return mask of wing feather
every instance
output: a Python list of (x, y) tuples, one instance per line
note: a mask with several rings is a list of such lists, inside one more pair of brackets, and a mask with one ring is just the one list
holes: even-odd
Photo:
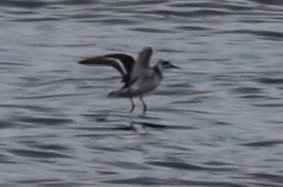
[(130, 80), (130, 84), (134, 82), (139, 77), (147, 71), (150, 67), (150, 59), (152, 55), (152, 48), (150, 47), (146, 47), (140, 52), (136, 62), (134, 65), (133, 70), (131, 72)]
[(132, 56), (125, 54), (120, 53), (116, 53), (114, 54), (110, 54), (102, 56), (93, 57), (87, 58), (78, 62), (79, 64), (91, 66), (98, 65), (104, 65), (111, 66), (118, 70), (121, 73), (122, 77), (122, 82), (125, 82), (127, 86), (129, 83), (130, 77), (129, 79), (132, 70), (134, 66), (135, 62), (135, 61)]

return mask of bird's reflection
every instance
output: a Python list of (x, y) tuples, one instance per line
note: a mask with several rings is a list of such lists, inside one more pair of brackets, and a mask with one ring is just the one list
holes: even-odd
[[(89, 123), (90, 122), (88, 127), (77, 127), (80, 129), (84, 129), (102, 131), (106, 130), (123, 131), (132, 131), (137, 133), (142, 132), (150, 132), (150, 130), (158, 129), (162, 130), (163, 128), (164, 130), (171, 129), (178, 130), (178, 129), (182, 130), (187, 129), (196, 129), (196, 127), (188, 126), (187, 124), (185, 125), (174, 124), (170, 125), (158, 123), (154, 123), (156, 122), (160, 122), (164, 121), (160, 118), (146, 115), (134, 116), (123, 113), (111, 113), (111, 112), (107, 110), (108, 111), (104, 111), (101, 113), (96, 113), (92, 111), (91, 110), (89, 114), (83, 114), (84, 117), (88, 118)], [(93, 122), (94, 123), (95, 121), (96, 125), (94, 126)]]
[(137, 133), (138, 131), (138, 127), (141, 127), (142, 130), (146, 132), (148, 132), (148, 128), (153, 128), (164, 129), (168, 127), (165, 125), (156, 124), (147, 122), (131, 121), (129, 124), (130, 129)]

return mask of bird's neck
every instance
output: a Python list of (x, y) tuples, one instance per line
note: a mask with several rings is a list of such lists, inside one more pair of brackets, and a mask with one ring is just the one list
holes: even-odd
[(157, 75), (161, 77), (162, 78), (163, 77), (162, 72), (163, 74), (163, 67), (161, 65), (157, 64), (153, 67), (153, 69)]

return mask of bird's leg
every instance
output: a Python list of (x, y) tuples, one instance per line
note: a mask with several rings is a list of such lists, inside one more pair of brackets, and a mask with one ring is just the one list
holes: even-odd
[(137, 133), (137, 131), (134, 125), (134, 124), (133, 120), (131, 123), (130, 121), (130, 127), (133, 131)]
[(131, 102), (131, 110), (128, 112), (131, 113), (134, 111), (135, 107), (135, 103), (133, 101), (132, 97), (129, 98)]
[(143, 100), (143, 99), (141, 94), (140, 99), (142, 103), (144, 108), (143, 109), (143, 114), (145, 114), (147, 109), (147, 106)]

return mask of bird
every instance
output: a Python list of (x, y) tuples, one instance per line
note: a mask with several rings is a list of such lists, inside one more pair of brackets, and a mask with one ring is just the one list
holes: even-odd
[(174, 65), (168, 60), (158, 60), (152, 68), (150, 65), (150, 59), (153, 53), (152, 47), (145, 47), (139, 54), (136, 60), (130, 55), (122, 53), (118, 53), (108, 54), (101, 56), (91, 57), (78, 61), (79, 64), (92, 66), (93, 65), (104, 65), (111, 66), (118, 70), (122, 76), (121, 81), (124, 85), (118, 90), (113, 91), (108, 94), (109, 97), (126, 97), (130, 99), (131, 104), (131, 108), (129, 114), (133, 112), (135, 108), (135, 104), (132, 97), (139, 97), (143, 105), (143, 114), (145, 114), (147, 110), (147, 106), (143, 99), (144, 95), (156, 89), (161, 82), (163, 78), (163, 70), (171, 68), (179, 69), (179, 67)]

